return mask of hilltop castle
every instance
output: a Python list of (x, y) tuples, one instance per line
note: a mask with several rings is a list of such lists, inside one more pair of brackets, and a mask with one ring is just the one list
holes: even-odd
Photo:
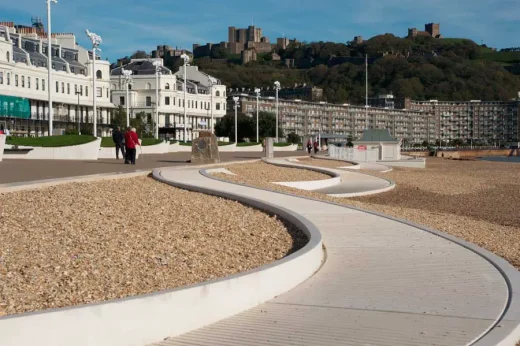
[(426, 24), (425, 25), (425, 31), (420, 31), (415, 28), (409, 28), (408, 31), (408, 38), (413, 38), (419, 36), (430, 36), (434, 38), (442, 38), (442, 36), (440, 33), (440, 24), (438, 23), (428, 23)]

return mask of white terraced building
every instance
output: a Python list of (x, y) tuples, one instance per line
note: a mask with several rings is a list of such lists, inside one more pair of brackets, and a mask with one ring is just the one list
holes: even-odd
[[(12, 22), (0, 22), (0, 124), (10, 129), (13, 134), (47, 135), (49, 122), (48, 101), (48, 84), (47, 34), (40, 23), (32, 27), (16, 25)], [(79, 121), (83, 133), (92, 132), (93, 114), (93, 76), (96, 75), (98, 136), (108, 134), (111, 114), (115, 107), (110, 101), (110, 62), (96, 59), (96, 74), (93, 70), (92, 52), (78, 45), (74, 33), (57, 33), (52, 35), (52, 85), (54, 124), (54, 134), (61, 134), (66, 130), (77, 130)]]
[[(184, 67), (181, 66), (179, 71), (175, 73), (163, 66), (163, 61), (160, 57), (151, 59), (133, 59), (127, 65), (115, 68), (111, 72), (111, 78), (112, 100), (116, 106), (122, 106), (125, 110), (128, 103), (130, 117), (135, 117), (136, 113), (145, 112), (151, 122), (155, 118), (156, 104), (158, 105), (159, 119), (159, 138), (184, 140)], [(218, 120), (226, 114), (226, 87), (218, 80), (199, 70), (197, 66), (187, 66), (186, 109), (186, 141), (197, 137), (198, 130), (212, 129)], [(127, 95), (125, 77), (122, 70), (132, 71), (132, 83), (129, 87), (129, 100), (125, 100)], [(160, 72), (156, 86), (156, 69), (153, 64), (156, 60), (160, 63)], [(156, 87), (158, 88), (159, 101), (156, 100)], [(213, 124), (210, 122), (213, 116)]]

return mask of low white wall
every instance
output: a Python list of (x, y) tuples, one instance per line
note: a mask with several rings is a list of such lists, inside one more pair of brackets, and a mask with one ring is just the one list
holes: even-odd
[(237, 148), (235, 144), (233, 144), (235, 143), (227, 145), (219, 146), (218, 147), (219, 152), (232, 152), (236, 151)]
[(296, 144), (292, 144), (292, 145), (281, 147), (274, 146), (274, 151), (277, 152), (292, 151), (296, 151), (298, 147), (298, 145)]
[(176, 143), (169, 143), (168, 147), (168, 151), (169, 153), (174, 152), (178, 152), (179, 150), (179, 142), (174, 142)]
[(0, 134), (0, 161), (2, 161), (3, 153), (5, 145), (6, 138), (7, 136), (3, 134)]
[[(114, 159), (116, 158), (116, 154), (115, 147), (102, 147), (99, 149), (98, 158), (101, 159)], [(138, 158), (140, 149), (136, 149), (136, 158)], [(120, 153), (119, 155), (120, 159), (124, 159), (124, 156)]]
[(241, 147), (239, 146), (236, 147), (234, 151), (237, 152), (262, 152), (263, 150), (263, 148), (261, 144), (257, 144), (259, 145)]
[(54, 160), (97, 160), (98, 158), (101, 141), (101, 137), (94, 140), (94, 141), (84, 144), (72, 146), (58, 147), (37, 147), (19, 146), (19, 148), (32, 148), (34, 149), (25, 154), (8, 154), (4, 157), (11, 159), (31, 159)]
[(141, 146), (141, 148), (137, 150), (140, 151), (140, 154), (161, 154), (168, 153), (170, 144), (166, 141), (164, 141), (160, 143), (155, 145), (145, 146)]
[(190, 152), (192, 151), (192, 147), (190, 144), (189, 146), (183, 145), (178, 145), (178, 149), (177, 152)]
[(46, 312), (0, 317), (0, 345), (19, 346), (93, 346), (141, 346), (160, 341), (169, 336), (173, 337), (218, 321), (254, 307), (297, 286), (319, 269), (323, 257), (322, 242), (320, 232), (303, 219), (281, 211), (281, 216), (298, 225), (307, 235), (310, 241), (304, 248), (289, 256), (273, 263), (248, 272), (213, 281), (182, 288), (103, 303), (51, 310)]
[(339, 177), (335, 177), (329, 179), (310, 181), (285, 182), (273, 182), (276, 184), (296, 188), (298, 189), (310, 191), (324, 188), (340, 184), (342, 179)]

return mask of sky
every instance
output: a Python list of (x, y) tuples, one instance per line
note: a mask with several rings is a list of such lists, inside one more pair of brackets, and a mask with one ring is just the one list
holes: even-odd
[[(347, 42), (357, 35), (369, 38), (379, 34), (392, 33), (398, 36), (406, 36), (408, 28), (415, 27), (424, 31), (424, 24), (431, 22), (440, 23), (441, 33), (446, 37), (468, 38), (495, 48), (520, 47), (518, 0), (437, 0), (424, 3), (420, 0), (296, 0), (265, 0), (253, 2), (242, 0), (205, 0), (189, 1), (157, 0), (89, 0), (85, 1), (71, 0), (58, 0), (57, 4), (52, 3), (52, 32), (75, 32), (79, 45), (90, 47), (84, 32), (88, 29), (102, 37), (101, 55), (113, 62), (118, 58), (130, 55), (137, 50), (151, 51), (158, 45), (165, 44), (191, 50), (194, 43), (202, 44), (227, 41), (227, 26), (246, 27), (254, 22), (272, 42), (283, 35), (303, 41), (324, 41)], [(31, 25), (31, 17), (40, 16), (47, 28), (46, 0), (5, 0), (0, 5), (0, 21), (13, 21), (19, 24)]]

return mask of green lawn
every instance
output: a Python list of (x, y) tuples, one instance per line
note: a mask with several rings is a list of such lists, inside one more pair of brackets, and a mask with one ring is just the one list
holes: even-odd
[(262, 143), (252, 142), (239, 142), (238, 144), (237, 142), (237, 147), (242, 147), (255, 146), (260, 144)]
[(93, 141), (96, 139), (94, 136), (84, 135), (60, 135), (56, 136), (36, 137), (11, 137), (7, 138), (7, 144), (24, 146), (41, 147), (56, 147), (73, 146), (88, 143)]
[[(179, 141), (179, 145), (186, 146), (192, 146), (192, 142), (190, 141), (185, 142), (181, 141)], [(218, 145), (221, 146), (231, 145), (235, 143), (233, 142), (218, 142)]]
[(292, 145), (292, 143), (282, 142), (278, 143), (274, 143), (274, 146), (277, 147), (284, 147)]
[[(159, 144), (164, 141), (159, 139), (149, 138), (144, 138), (143, 137), (141, 146), (149, 146)], [(112, 139), (112, 137), (102, 137), (101, 147), (115, 147), (115, 145)]]

